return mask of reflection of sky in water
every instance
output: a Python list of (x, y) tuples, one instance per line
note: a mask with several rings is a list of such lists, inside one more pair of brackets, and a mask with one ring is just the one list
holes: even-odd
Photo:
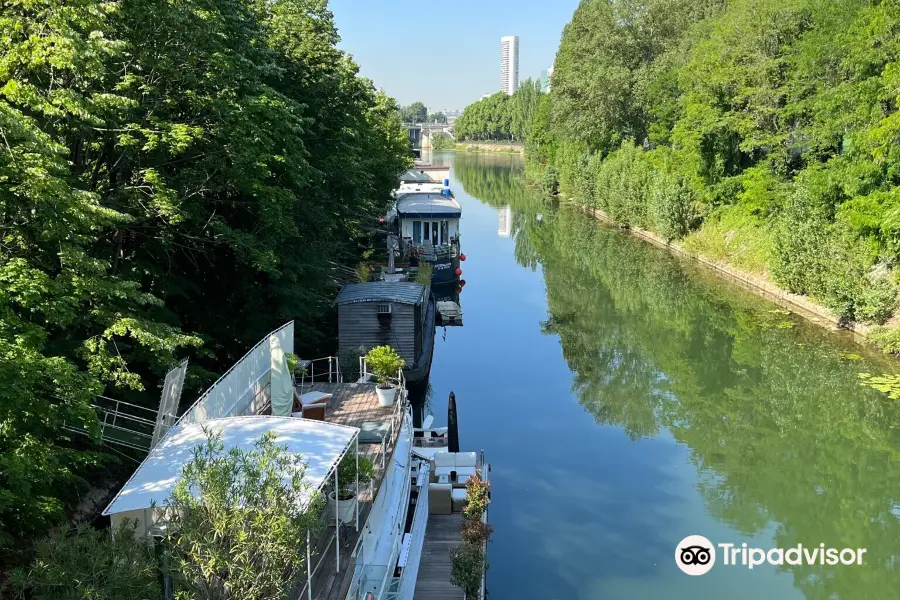
[[(497, 530), (489, 550), (488, 586), (491, 600), (511, 598), (610, 600), (729, 598), (741, 600), (803, 598), (791, 572), (779, 572), (772, 568), (717, 567), (701, 578), (682, 574), (674, 564), (675, 545), (688, 534), (701, 534), (712, 540), (770, 548), (778, 527), (761, 512), (755, 537), (738, 531), (711, 514), (704, 488), (720, 483), (720, 475), (710, 469), (698, 474), (689, 449), (664, 429), (652, 438), (633, 441), (618, 427), (599, 425), (572, 391), (573, 377), (563, 357), (559, 337), (541, 334), (541, 324), (548, 319), (545, 282), (540, 265), (536, 271), (518, 265), (514, 256), (515, 237), (498, 237), (498, 210), (470, 197), (455, 178), (452, 189), (463, 206), (462, 245), (468, 260), (462, 264), (467, 285), (461, 295), (465, 327), (448, 329), (446, 341), (437, 338), (431, 380), (434, 394), (430, 404), (438, 426), (446, 421), (447, 393), (455, 391), (459, 408), (461, 445), (468, 449), (484, 449), (493, 466), (494, 498), (489, 518)], [(645, 389), (665, 402), (677, 402), (668, 376), (657, 372), (647, 379)], [(703, 384), (714, 390), (741, 371), (736, 367), (733, 373), (712, 373)], [(616, 354), (612, 366), (620, 365), (622, 358)]]

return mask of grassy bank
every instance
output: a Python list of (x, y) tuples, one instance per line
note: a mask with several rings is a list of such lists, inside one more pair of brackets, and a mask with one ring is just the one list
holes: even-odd
[(463, 142), (461, 143), (456, 143), (452, 150), (462, 152), (494, 152), (516, 154), (524, 154), (524, 146), (520, 144), (506, 144), (483, 142)]

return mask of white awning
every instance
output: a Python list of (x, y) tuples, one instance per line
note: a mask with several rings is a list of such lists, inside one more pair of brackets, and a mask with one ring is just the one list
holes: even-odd
[(243, 416), (208, 420), (200, 424), (192, 423), (179, 425), (170, 430), (160, 443), (155, 447), (105, 510), (104, 515), (149, 508), (153, 502), (161, 508), (179, 479), (184, 465), (192, 460), (194, 449), (204, 444), (207, 439), (202, 427), (221, 432), (221, 438), (225, 451), (235, 448), (250, 450), (264, 433), (274, 432), (277, 444), (286, 446), (289, 452), (300, 455), (307, 464), (305, 479), (313, 490), (320, 489), (325, 480), (358, 435), (359, 429), (337, 424), (291, 417), (257, 416)]

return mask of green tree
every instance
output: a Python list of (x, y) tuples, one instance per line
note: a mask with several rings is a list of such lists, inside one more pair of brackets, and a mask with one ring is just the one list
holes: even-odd
[[(555, 63), (553, 86), (532, 122), (532, 141), (527, 144), (528, 176), (547, 190), (557, 190), (603, 210), (622, 224), (650, 227), (668, 239), (686, 238), (690, 247), (717, 250), (715, 258), (744, 263), (744, 254), (753, 255), (754, 270), (767, 273), (787, 289), (808, 294), (844, 319), (878, 323), (895, 311), (897, 288), (893, 267), (900, 258), (900, 241), (896, 139), (900, 124), (896, 112), (900, 34), (893, 25), (900, 19), (900, 8), (892, 2), (817, 0), (754, 0), (687, 2), (683, 0), (583, 0), (565, 29)], [(816, 258), (825, 247), (832, 260)]]
[(126, 521), (115, 531), (96, 529), (88, 525), (82, 525), (62, 534), (43, 539), (36, 545), (34, 562), (27, 568), (13, 571), (9, 580), (10, 589), (17, 597), (35, 600), (162, 600), (158, 564), (148, 538), (136, 535), (134, 522)]
[(60, 521), (108, 456), (86, 440), (71, 440), (64, 426), (100, 432), (90, 401), (101, 393), (154, 407), (164, 371), (184, 354), (191, 353), (195, 386), (235, 361), (261, 334), (292, 318), (307, 353), (328, 346), (330, 299), (336, 289), (335, 266), (356, 265), (374, 241), (366, 227), (389, 207), (397, 173), (412, 163), (395, 102), (358, 75), (358, 67), (337, 46), (337, 30), (325, 0), (257, 0), (104, 2), (43, 0), (6, 6), (0, 20), (5, 35), (0, 40), (0, 150), (0, 324), (0, 552), (0, 562), (22, 560), (30, 539)]
[(425, 123), (428, 119), (427, 107), (421, 102), (417, 101), (408, 106), (402, 108), (400, 111), (401, 118), (403, 122), (416, 123)]
[(320, 514), (324, 506), (323, 498), (304, 480), (305, 466), (302, 457), (290, 454), (276, 443), (273, 434), (263, 436), (252, 450), (225, 449), (217, 432), (207, 430), (208, 442), (194, 450), (194, 458), (183, 467), (182, 476), (165, 505), (168, 522), (166, 543), (170, 553), (170, 567), (176, 582), (176, 596), (183, 600), (208, 600), (226, 598), (257, 600), (283, 598), (306, 572), (306, 540), (308, 531), (316, 531), (321, 525)]

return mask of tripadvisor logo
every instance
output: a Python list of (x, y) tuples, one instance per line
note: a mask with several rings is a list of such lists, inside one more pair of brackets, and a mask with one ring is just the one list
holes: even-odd
[(750, 547), (745, 542), (739, 545), (732, 543), (724, 543), (714, 544), (704, 536), (690, 535), (682, 540), (675, 548), (675, 563), (684, 573), (694, 576), (706, 574), (717, 563), (717, 554), (723, 566), (742, 566), (752, 570), (754, 567), (767, 564), (779, 566), (784, 565), (862, 565), (866, 548), (826, 548), (824, 543), (808, 547), (801, 544), (787, 549), (777, 548), (766, 549)]

